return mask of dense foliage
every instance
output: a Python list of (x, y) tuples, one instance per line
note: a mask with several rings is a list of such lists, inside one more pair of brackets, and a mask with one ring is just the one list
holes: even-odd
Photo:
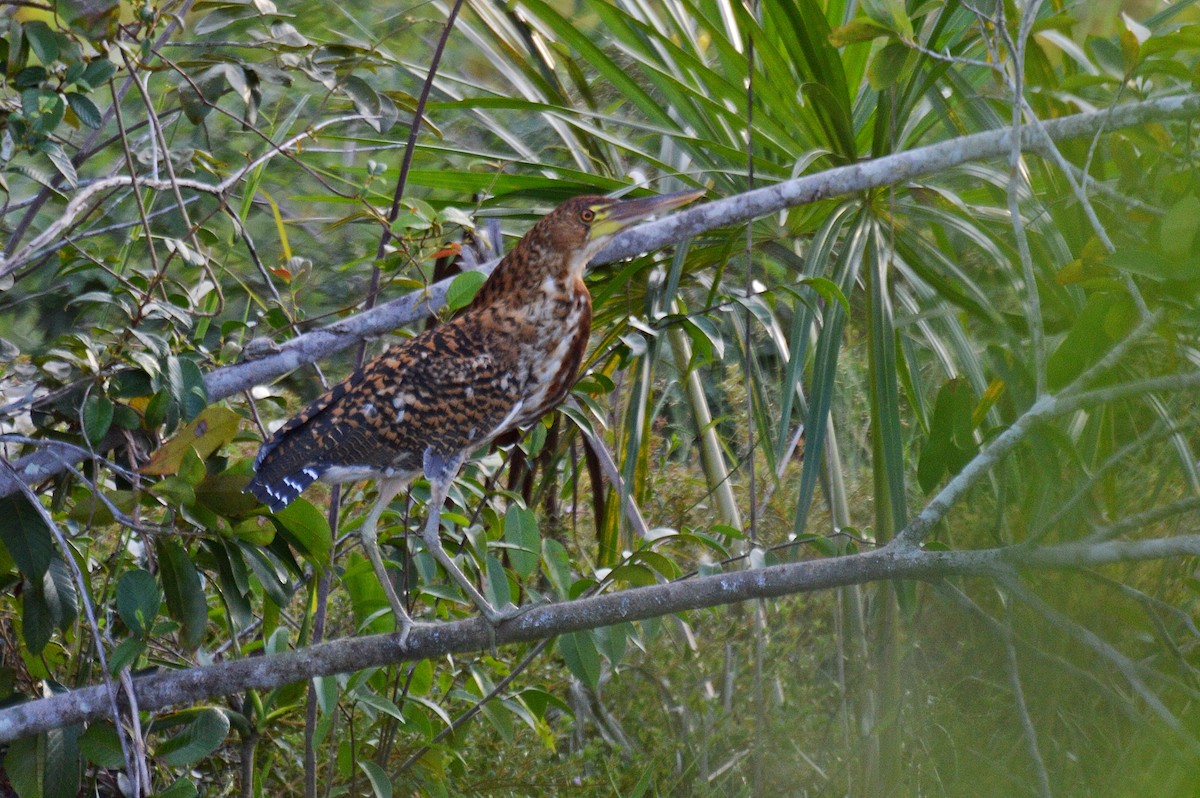
[[(274, 515), (241, 492), (261, 437), (388, 341), (371, 341), (239, 394), (214, 396), (205, 377), (271, 353), (284, 340), (451, 277), (442, 315), (464, 306), (483, 278), (473, 271), (558, 201), (577, 194), (707, 187), (711, 199), (994, 130), (1142, 101), (1194, 95), (1200, 82), (1200, 16), (1190, 1), (1152, 9), (1112, 3), (648, 0), (376, 5), (224, 0), (6, 5), (0, 49), (0, 230), (0, 446), (0, 698), (12, 704), (153, 669), (182, 669), (392, 629), (384, 595), (353, 534), (375, 497), (373, 484), (315, 489)], [(465, 468), (443, 516), (447, 548), (496, 598), (557, 600), (798, 559), (845, 557), (893, 541), (937, 495), (948, 501), (932, 528), (907, 533), (927, 550), (1100, 551), (1197, 533), (1200, 195), (1196, 121), (1163, 118), (964, 165), (709, 230), (663, 252), (594, 268), (595, 335), (573, 403)], [(1129, 547), (1106, 559), (1063, 559), (1061, 573), (1003, 568), (982, 577), (879, 583), (577, 632), (546, 642), (378, 668), (24, 737), (6, 744), (2, 786), (25, 798), (82, 794), (648, 794), (1192, 794), (1199, 772), (1196, 556), (1151, 557)], [(384, 516), (384, 540), (419, 619), (450, 620), (474, 615), (413, 536), (429, 490), (420, 482)]]

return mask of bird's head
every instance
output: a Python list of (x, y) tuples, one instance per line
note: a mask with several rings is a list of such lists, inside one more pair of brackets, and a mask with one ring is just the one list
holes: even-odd
[(543, 219), (538, 225), (551, 247), (558, 251), (571, 254), (572, 265), (581, 272), (588, 262), (594, 257), (622, 230), (656, 215), (684, 205), (704, 195), (705, 190), (688, 190), (670, 194), (633, 199), (616, 199), (599, 196), (580, 196), (565, 202)]

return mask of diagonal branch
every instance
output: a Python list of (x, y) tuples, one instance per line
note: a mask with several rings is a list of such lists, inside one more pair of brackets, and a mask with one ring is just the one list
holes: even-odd
[[(612, 242), (593, 262), (607, 263), (663, 247), (688, 237), (767, 215), (789, 207), (901, 183), (968, 163), (1005, 157), (1011, 149), (1011, 127), (928, 145), (909, 151), (801, 177), (712, 202), (627, 231)], [(211, 402), (271, 380), (368, 337), (379, 335), (422, 318), (442, 306), (449, 280), (431, 286), (427, 292), (413, 293), (288, 341), (263, 358), (213, 370), (205, 378)], [(1157, 121), (1200, 115), (1200, 93), (1129, 104), (1044, 122), (1039, 131), (1021, 128), (1021, 147), (1028, 150), (1042, 148), (1043, 134), (1054, 140), (1076, 138)], [(51, 445), (12, 464), (27, 484), (62, 473), (61, 457), (74, 456), (66, 451), (51, 451)], [(215, 186), (180, 179), (179, 186), (205, 192), (222, 193), (253, 165)], [(11, 495), (19, 489), (0, 471), (0, 497)], [(50, 228), (21, 251), (34, 251), (57, 232)], [(81, 196), (69, 203), (67, 216), (82, 211)], [(115, 178), (98, 182), (108, 188), (128, 180)], [(283, 147), (291, 146), (320, 127), (315, 126)], [(0, 276), (14, 266), (0, 261)]]

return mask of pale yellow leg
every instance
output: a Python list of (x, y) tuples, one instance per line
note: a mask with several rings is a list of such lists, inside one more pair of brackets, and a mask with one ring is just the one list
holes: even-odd
[(400, 490), (404, 488), (408, 480), (381, 480), (378, 485), (378, 498), (361, 527), (359, 532), (364, 548), (392, 608), (397, 631), (400, 635), (400, 644), (404, 644), (413, 625), (413, 621), (396, 592), (386, 569), (378, 544), (377, 527), (380, 516)]

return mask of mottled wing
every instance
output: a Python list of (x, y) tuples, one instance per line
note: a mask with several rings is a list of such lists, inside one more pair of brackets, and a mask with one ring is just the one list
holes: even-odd
[(491, 439), (510, 425), (521, 404), (509, 358), (489, 347), (475, 319), (469, 314), (393, 348), (312, 403), (264, 443), (255, 462), (256, 475), (245, 489), (274, 510), (285, 506), (316, 479), (338, 482), (381, 476), (401, 476), (419, 473), (426, 448), (447, 456), (471, 450)]

